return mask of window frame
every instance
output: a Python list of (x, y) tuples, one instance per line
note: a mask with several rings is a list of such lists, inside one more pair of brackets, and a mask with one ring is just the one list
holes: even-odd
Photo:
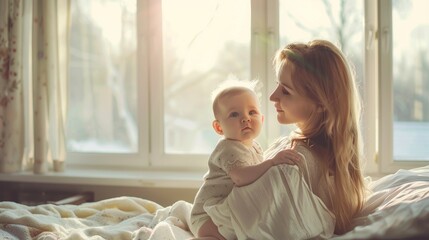
[(377, 165), (378, 137), (377, 131), (378, 117), (378, 105), (373, 103), (378, 102), (378, 53), (378, 49), (377, 26), (378, 22), (377, 1), (369, 0), (365, 0), (364, 3), (364, 33), (365, 41), (364, 68), (363, 95), (361, 96), (364, 110), (362, 114), (362, 136), (364, 160), (365, 163), (364, 168), (365, 173), (375, 175), (379, 173), (379, 165)]

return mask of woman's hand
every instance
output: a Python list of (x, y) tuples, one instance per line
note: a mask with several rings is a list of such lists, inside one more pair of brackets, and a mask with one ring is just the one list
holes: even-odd
[(237, 167), (230, 170), (229, 175), (236, 186), (241, 187), (249, 184), (253, 182), (261, 176), (270, 168), (276, 165), (283, 164), (296, 165), (303, 161), (304, 161), (304, 156), (300, 153), (295, 150), (291, 149), (287, 149), (279, 152), (271, 159), (268, 159), (258, 164), (244, 167)]
[(304, 161), (304, 156), (300, 153), (295, 150), (291, 149), (286, 149), (279, 152), (272, 158), (273, 159), (266, 160), (271, 162), (272, 166), (283, 164), (296, 165), (301, 162)]

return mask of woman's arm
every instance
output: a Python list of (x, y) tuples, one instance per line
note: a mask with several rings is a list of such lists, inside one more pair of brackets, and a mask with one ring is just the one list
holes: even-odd
[(256, 165), (249, 166), (243, 167), (238, 167), (234, 168), (229, 171), (229, 175), (236, 186), (241, 187), (249, 184), (255, 181), (267, 171), (270, 167), (281, 164), (289, 164), (294, 165), (298, 162), (302, 160), (302, 156), (294, 150), (290, 149), (286, 149), (279, 152), (271, 159), (266, 160)]

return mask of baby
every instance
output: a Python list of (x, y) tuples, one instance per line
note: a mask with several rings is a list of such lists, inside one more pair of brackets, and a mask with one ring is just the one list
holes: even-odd
[(193, 234), (198, 237), (209, 237), (215, 239), (230, 239), (235, 237), (230, 230), (231, 226), (217, 226), (207, 211), (207, 209), (215, 209), (216, 205), (222, 203), (231, 191), (234, 186), (243, 186), (252, 183), (265, 173), (271, 166), (282, 164), (294, 164), (301, 160), (300, 154), (290, 149), (281, 151), (271, 159), (263, 161), (263, 153), (261, 147), (255, 140), (260, 133), (264, 117), (261, 112), (259, 100), (255, 91), (256, 81), (241, 81), (231, 80), (226, 82), (212, 93), (214, 119), (212, 126), (216, 133), (224, 136), (217, 144), (208, 161), (208, 171), (204, 177), (204, 182), (196, 195), (191, 213), (191, 224), (190, 228)]

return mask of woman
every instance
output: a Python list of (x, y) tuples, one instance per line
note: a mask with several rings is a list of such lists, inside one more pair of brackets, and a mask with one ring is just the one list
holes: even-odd
[(276, 54), (274, 64), (279, 84), (270, 97), (277, 111), (277, 121), (282, 124), (295, 124), (296, 130), (289, 136), (280, 139), (266, 151), (265, 159), (269, 159), (278, 152), (286, 148), (293, 148), (304, 155), (304, 162), (298, 166), (284, 165), (274, 166), (255, 182), (247, 186), (234, 188), (222, 206), (213, 210), (211, 214), (213, 222), (218, 226), (230, 226), (229, 230), (235, 234), (238, 239), (289, 239), (330, 238), (334, 233), (341, 234), (350, 230), (352, 217), (360, 211), (364, 200), (365, 186), (360, 166), (361, 155), (359, 126), (360, 103), (352, 72), (344, 56), (336, 46), (326, 40), (314, 40), (307, 44), (297, 43), (288, 45)]
[(328, 182), (331, 178), (334, 184), (329, 186), (322, 192), (332, 197), (332, 211), (336, 217), (336, 232), (343, 233), (349, 230), (352, 217), (361, 209), (364, 199), (365, 186), (360, 166), (361, 155), (359, 126), (360, 108), (360, 101), (352, 72), (345, 58), (339, 49), (328, 41), (316, 40), (306, 44), (291, 44), (278, 52), (274, 61), (279, 82), (277, 89), (272, 93), (270, 100), (274, 102), (278, 113), (277, 118), (279, 123), (286, 124), (295, 123), (298, 128), (292, 140), (302, 142), (316, 158), (316, 164), (320, 169), (324, 180)]

